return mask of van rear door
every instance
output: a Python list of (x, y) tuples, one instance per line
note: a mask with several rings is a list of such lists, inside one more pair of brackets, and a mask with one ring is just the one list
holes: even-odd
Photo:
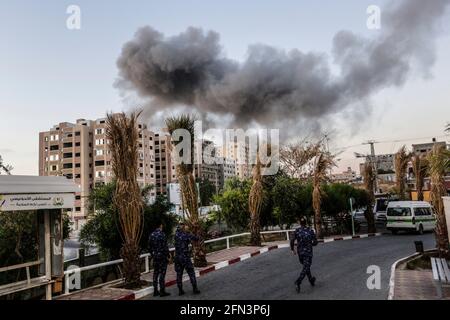
[(413, 219), (412, 212), (410, 207), (388, 207), (387, 212), (387, 227), (397, 229), (416, 229)]

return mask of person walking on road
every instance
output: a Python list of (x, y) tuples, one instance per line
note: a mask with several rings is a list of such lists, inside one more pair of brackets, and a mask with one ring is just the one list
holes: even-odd
[(191, 260), (190, 255), (189, 245), (191, 241), (197, 241), (198, 238), (186, 230), (186, 226), (184, 223), (180, 223), (176, 231), (175, 236), (175, 270), (177, 274), (177, 284), (179, 291), (180, 296), (184, 294), (182, 283), (184, 269), (189, 276), (193, 289), (194, 294), (199, 294), (200, 292), (197, 287), (197, 284), (194, 267)]
[[(165, 233), (163, 231), (163, 226), (161, 223), (158, 228), (153, 232), (151, 234), (149, 238), (149, 250), (151, 257), (153, 260), (153, 278), (154, 296), (164, 297), (171, 294), (165, 291), (165, 279), (169, 257), (169, 250)], [(158, 288), (158, 283), (159, 285), (159, 291)]]
[(303, 217), (299, 219), (300, 227), (295, 230), (294, 236), (289, 243), (294, 256), (296, 253), (294, 249), (295, 240), (297, 243), (297, 251), (300, 263), (303, 265), (300, 275), (295, 282), (297, 293), (299, 293), (302, 281), (307, 276), (311, 286), (315, 286), (316, 278), (311, 275), (311, 267), (313, 255), (313, 246), (317, 246), (318, 242), (314, 231), (307, 226), (307, 219)]

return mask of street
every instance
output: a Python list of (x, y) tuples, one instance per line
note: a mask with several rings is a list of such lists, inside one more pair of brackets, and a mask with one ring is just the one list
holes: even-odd
[[(273, 299), (278, 300), (311, 299), (387, 299), (389, 289), (390, 269), (392, 264), (397, 260), (415, 252), (414, 240), (423, 240), (425, 249), (433, 248), (435, 244), (434, 234), (428, 233), (423, 235), (401, 234), (395, 236), (388, 234), (377, 237), (320, 244), (315, 248), (312, 273), (317, 279), (316, 285), (313, 289), (305, 278), (300, 295), (296, 293), (294, 283), (301, 269), (297, 255), (293, 256), (289, 249), (278, 249), (270, 252), (244, 261), (198, 278), (199, 287), (201, 294), (194, 296), (189, 282), (183, 282), (186, 295), (179, 297), (177, 286), (172, 286), (167, 289), (171, 296), (164, 298), (148, 296), (143, 299), (196, 299), (200, 300), (229, 299), (244, 300), (248, 299), (257, 300)], [(368, 290), (366, 283), (368, 278), (367, 269), (370, 265), (380, 266), (381, 272), (381, 289)]]

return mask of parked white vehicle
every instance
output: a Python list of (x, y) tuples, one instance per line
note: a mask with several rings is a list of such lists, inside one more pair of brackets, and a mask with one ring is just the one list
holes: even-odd
[(428, 202), (420, 201), (394, 201), (389, 203), (386, 211), (387, 215), (387, 230), (391, 230), (394, 235), (399, 231), (415, 231), (421, 234), (425, 231), (435, 230), (436, 220), (432, 207)]
[(384, 198), (377, 198), (375, 201), (373, 212), (374, 212), (376, 221), (385, 223), (387, 219), (386, 212), (387, 214), (387, 207), (389, 203), (389, 200), (390, 199), (382, 197)]

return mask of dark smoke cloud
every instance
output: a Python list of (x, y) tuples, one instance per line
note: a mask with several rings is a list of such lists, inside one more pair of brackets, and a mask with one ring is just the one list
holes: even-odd
[(119, 78), (116, 84), (118, 88), (135, 91), (141, 96), (152, 100), (144, 114), (157, 114), (161, 117), (165, 114), (188, 107), (195, 110), (199, 115), (231, 116), (232, 125), (239, 126), (258, 124), (264, 126), (286, 128), (284, 124), (289, 123), (293, 132), (300, 126), (318, 127), (310, 121), (327, 118), (346, 110), (349, 106), (361, 104), (383, 88), (402, 86), (408, 78), (413, 68), (417, 67), (426, 78), (430, 75), (430, 68), (435, 62), (435, 41), (439, 23), (450, 0), (406, 0), (392, 5), (382, 12), (382, 27), (377, 37), (372, 40), (360, 37), (348, 31), (338, 31), (333, 40), (333, 61), (340, 69), (340, 74), (332, 75), (326, 54), (304, 53), (298, 50), (284, 51), (265, 45), (249, 46), (247, 59), (241, 64), (224, 57), (217, 33), (191, 27), (177, 36), (167, 37), (150, 27), (145, 27), (138, 30), (133, 40), (125, 44), (118, 60)]

